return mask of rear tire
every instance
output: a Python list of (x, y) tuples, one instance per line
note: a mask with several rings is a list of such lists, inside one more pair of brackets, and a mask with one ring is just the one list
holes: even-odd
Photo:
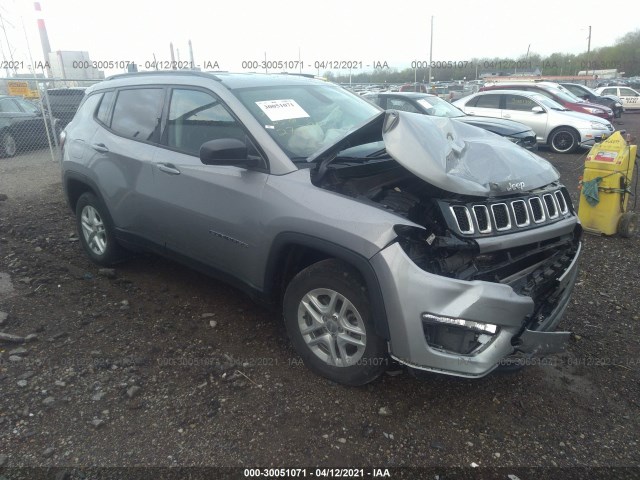
[(559, 153), (573, 153), (579, 146), (579, 136), (572, 128), (566, 127), (559, 127), (550, 134), (549, 141), (549, 145), (554, 152)]
[(9, 132), (2, 132), (0, 135), (0, 156), (7, 158), (14, 157), (17, 152), (17, 145), (14, 136)]
[(283, 310), (286, 329), (294, 347), (308, 368), (314, 372), (340, 384), (355, 386), (366, 384), (378, 378), (388, 366), (389, 361), (385, 340), (376, 334), (366, 289), (357, 270), (340, 261), (332, 259), (315, 263), (297, 274), (288, 286), (284, 297)]
[(91, 260), (98, 265), (109, 266), (119, 262), (124, 258), (123, 250), (117, 242), (115, 236), (115, 230), (108, 211), (101, 200), (97, 196), (90, 192), (85, 192), (79, 198), (76, 205), (76, 220), (80, 241), (85, 251)]

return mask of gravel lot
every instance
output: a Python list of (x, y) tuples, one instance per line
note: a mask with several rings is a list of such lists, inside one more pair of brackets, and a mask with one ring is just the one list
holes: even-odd
[[(152, 256), (139, 256), (113, 270), (102, 270), (89, 262), (78, 243), (73, 216), (63, 200), (57, 163), (52, 162), (47, 149), (0, 160), (0, 193), (9, 197), (0, 204), (0, 332), (21, 337), (12, 342), (0, 340), (0, 478), (97, 478), (106, 471), (88, 473), (87, 467), (365, 467), (369, 468), (428, 467), (442, 478), (461, 478), (482, 471), (480, 478), (595, 478), (633, 478), (640, 465), (640, 302), (639, 237), (628, 239), (585, 236), (581, 271), (573, 300), (559, 328), (573, 331), (568, 353), (542, 361), (515, 373), (495, 373), (477, 381), (434, 375), (419, 380), (396, 368), (376, 383), (362, 388), (345, 388), (313, 375), (301, 363), (290, 346), (279, 316), (254, 304), (239, 291), (166, 260)], [(539, 153), (555, 165), (577, 201), (577, 181), (586, 152), (559, 156), (543, 150)], [(624, 114), (620, 126), (640, 138), (640, 114)], [(426, 478), (427, 471), (391, 470), (392, 478)], [(150, 470), (110, 471), (114, 478), (127, 478)], [(25, 467), (60, 467), (64, 470), (20, 470)], [(233, 470), (228, 478), (243, 478), (242, 470)], [(148, 478), (162, 478), (161, 469)]]

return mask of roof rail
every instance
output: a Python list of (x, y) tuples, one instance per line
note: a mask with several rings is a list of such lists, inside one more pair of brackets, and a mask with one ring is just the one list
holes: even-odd
[(105, 81), (123, 78), (142, 77), (146, 76), (165, 75), (190, 75), (209, 78), (213, 78), (214, 80), (221, 81), (221, 79), (211, 73), (189, 70), (149, 70), (151, 71), (136, 72), (124, 73), (120, 74), (112, 75), (106, 78), (105, 77)]

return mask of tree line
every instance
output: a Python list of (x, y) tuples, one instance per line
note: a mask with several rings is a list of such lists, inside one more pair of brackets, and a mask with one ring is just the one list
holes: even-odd
[[(615, 70), (626, 77), (640, 76), (640, 29), (628, 33), (616, 41), (614, 45), (595, 49), (590, 52), (584, 52), (576, 55), (557, 52), (547, 56), (532, 53), (515, 58), (499, 57), (473, 58), (467, 61), (450, 64), (434, 61), (431, 66), (433, 81), (470, 80), (479, 79), (482, 74), (501, 74), (505, 75), (522, 74), (538, 74), (551, 76), (564, 75), (577, 75), (580, 71), (605, 70)], [(401, 69), (391, 68), (376, 69), (368, 72), (349, 73), (342, 70), (337, 73), (333, 71), (325, 71), (324, 76), (329, 80), (340, 83), (400, 83), (417, 81), (426, 83), (428, 76), (428, 62), (414, 62), (413, 67)]]

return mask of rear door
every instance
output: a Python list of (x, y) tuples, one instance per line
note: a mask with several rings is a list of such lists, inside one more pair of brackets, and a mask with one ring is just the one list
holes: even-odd
[(619, 94), (618, 96), (622, 99), (625, 109), (640, 109), (640, 93), (639, 93), (633, 89), (626, 87), (618, 87)]
[(86, 147), (92, 156), (88, 161), (91, 172), (97, 177), (97, 183), (101, 186), (103, 195), (116, 226), (122, 235), (131, 236), (156, 244), (161, 244), (162, 240), (157, 212), (158, 206), (154, 198), (154, 157), (160, 139), (163, 104), (165, 100), (166, 88), (155, 87), (128, 87), (105, 93), (96, 114), (96, 119), (100, 125)]
[[(504, 107), (502, 110), (502, 118), (508, 119), (522, 123), (528, 126), (534, 130), (538, 142), (542, 142), (546, 135), (546, 131), (548, 116), (546, 108), (540, 105), (532, 99), (528, 97), (514, 93), (515, 94), (504, 94)], [(542, 114), (531, 110), (535, 107), (541, 107), (543, 110)]]
[(467, 102), (464, 108), (465, 113), (472, 115), (499, 118), (502, 116), (500, 103), (501, 101), (501, 95), (494, 93), (487, 93), (474, 98)]

